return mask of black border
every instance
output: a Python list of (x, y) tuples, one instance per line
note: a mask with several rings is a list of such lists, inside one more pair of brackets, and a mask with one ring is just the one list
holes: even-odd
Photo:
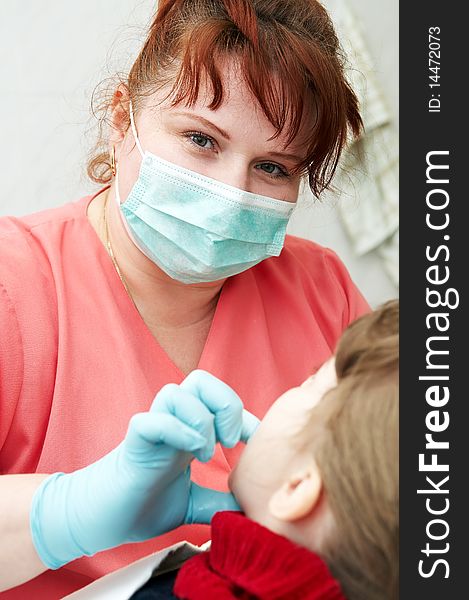
[[(401, 235), (400, 268), (401, 275), (400, 388), (400, 598), (447, 599), (469, 597), (469, 592), (464, 591), (465, 573), (469, 570), (468, 502), (469, 467), (468, 463), (469, 423), (467, 407), (469, 399), (469, 347), (465, 311), (469, 273), (469, 253), (466, 246), (469, 239), (466, 180), (469, 169), (465, 162), (468, 133), (468, 99), (463, 90), (467, 88), (466, 47), (468, 24), (464, 17), (465, 3), (431, 1), (400, 4), (400, 227)], [(440, 411), (447, 411), (450, 419), (449, 427), (434, 438), (449, 441), (449, 448), (438, 451), (438, 461), (449, 465), (448, 494), (428, 496), (416, 493), (418, 489), (429, 488), (424, 473), (419, 471), (418, 455), (425, 450), (426, 416), (433, 409), (426, 401), (425, 391), (430, 382), (418, 380), (420, 375), (426, 375), (426, 341), (436, 330), (427, 328), (426, 316), (435, 310), (427, 305), (426, 287), (436, 288), (427, 281), (427, 268), (437, 263), (442, 272), (447, 265), (450, 275), (447, 283), (439, 285), (441, 292), (450, 287), (458, 291), (459, 307), (452, 309), (436, 308), (449, 313), (448, 341), (440, 346), (450, 351), (439, 360), (448, 364), (450, 400)], [(443, 498), (449, 498), (449, 510), (444, 516), (449, 526), (448, 536), (439, 544), (449, 543), (448, 552), (428, 558), (421, 552), (427, 543), (426, 525), (433, 517), (426, 511), (426, 497), (432, 497), (443, 506)], [(446, 211), (450, 219), (448, 229), (433, 232), (426, 224), (428, 190), (432, 188), (445, 188), (450, 200), (447, 209), (437, 214), (442, 217)], [(431, 89), (429, 85), (429, 27), (440, 27), (440, 87)], [(447, 174), (450, 183), (437, 185), (426, 182), (427, 152), (448, 150), (450, 155), (433, 159), (449, 166)], [(426, 559), (426, 568), (439, 558), (448, 560), (449, 571), (440, 563), (430, 578), (419, 576), (419, 560)], [(449, 246), (448, 261), (444, 250), (432, 263), (426, 257), (426, 246), (435, 250), (440, 244)], [(429, 112), (428, 105), (432, 93), (441, 95), (441, 112)], [(444, 473), (434, 473), (434, 480), (439, 481)], [(435, 374), (444, 374), (443, 370), (433, 370)]]

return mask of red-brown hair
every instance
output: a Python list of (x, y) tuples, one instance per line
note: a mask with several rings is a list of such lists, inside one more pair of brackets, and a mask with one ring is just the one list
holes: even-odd
[[(308, 174), (310, 188), (316, 196), (329, 186), (342, 150), (347, 141), (349, 132), (358, 137), (362, 127), (357, 98), (344, 76), (344, 61), (332, 23), (325, 8), (317, 0), (160, 0), (158, 9), (142, 49), (130, 71), (126, 84), (134, 107), (138, 109), (140, 99), (171, 83), (169, 96), (174, 105), (183, 102), (190, 106), (196, 102), (202, 81), (207, 78), (213, 95), (208, 108), (215, 110), (223, 103), (223, 60), (230, 56), (236, 58), (250, 90), (268, 119), (276, 129), (275, 138), (285, 131), (287, 143), (291, 143), (299, 132), (307, 102), (315, 108), (314, 122), (308, 126), (305, 158), (295, 171)], [(90, 160), (87, 173), (95, 182), (104, 183), (111, 179), (108, 155), (104, 152)], [(102, 107), (107, 110), (110, 105), (109, 98)]]

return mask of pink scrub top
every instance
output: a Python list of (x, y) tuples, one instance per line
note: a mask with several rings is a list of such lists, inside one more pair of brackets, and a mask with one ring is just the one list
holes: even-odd
[[(179, 383), (185, 378), (151, 334), (127, 294), (106, 250), (85, 215), (93, 195), (72, 203), (21, 218), (5, 217), (0, 219), (0, 474), (69, 472), (84, 467), (110, 451), (123, 440), (131, 415), (148, 410), (158, 390), (169, 382)], [(330, 356), (344, 327), (370, 308), (352, 282), (343, 264), (331, 250), (289, 235), (281, 254), (225, 281), (198, 367), (214, 374), (234, 388), (248, 409), (261, 419), (271, 404), (286, 390), (301, 383)], [(75, 561), (56, 571), (48, 571), (27, 583), (0, 594), (2, 600), (29, 598), (55, 600), (89, 583), (95, 579), (184, 538), (198, 545), (209, 538), (208, 526), (184, 526), (168, 534), (143, 543), (130, 544)], [(242, 444), (231, 450), (218, 448), (210, 464), (192, 463), (193, 479), (200, 484), (226, 491), (228, 474), (238, 458)]]

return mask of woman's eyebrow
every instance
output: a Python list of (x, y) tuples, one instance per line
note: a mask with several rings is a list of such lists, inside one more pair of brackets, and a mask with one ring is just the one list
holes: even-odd
[(301, 163), (305, 160), (304, 156), (301, 156), (284, 152), (268, 152), (269, 156), (276, 157), (280, 159), (289, 159), (297, 163)]
[(178, 111), (170, 113), (174, 116), (181, 116), (185, 117), (190, 118), (199, 122), (207, 127), (209, 127), (215, 130), (224, 138), (228, 140), (231, 139), (228, 133), (213, 123), (209, 120), (199, 115), (186, 111)]

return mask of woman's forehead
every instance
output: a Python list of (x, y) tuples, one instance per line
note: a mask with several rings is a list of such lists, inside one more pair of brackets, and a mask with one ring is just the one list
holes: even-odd
[[(279, 134), (275, 126), (269, 121), (258, 100), (253, 94), (237, 61), (233, 59), (227, 59), (222, 64), (221, 76), (223, 91), (223, 99), (220, 105), (214, 109), (209, 107), (213, 101), (213, 91), (211, 83), (207, 76), (201, 75), (199, 91), (197, 98), (192, 104), (184, 100), (174, 105), (174, 95), (168, 94), (170, 87), (166, 86), (151, 95), (146, 104), (152, 109), (161, 110), (164, 116), (171, 118), (182, 113), (203, 117), (216, 125), (221, 129), (233, 135), (248, 136), (254, 140), (271, 141), (276, 148), (286, 149), (291, 125), (291, 119), (286, 120), (284, 128)], [(314, 123), (316, 111), (312, 97), (310, 102), (305, 102), (302, 118), (302, 124), (295, 139), (287, 146), (301, 152), (303, 156), (311, 134), (311, 124)], [(279, 78), (273, 73), (271, 79), (273, 88), (280, 84)]]

